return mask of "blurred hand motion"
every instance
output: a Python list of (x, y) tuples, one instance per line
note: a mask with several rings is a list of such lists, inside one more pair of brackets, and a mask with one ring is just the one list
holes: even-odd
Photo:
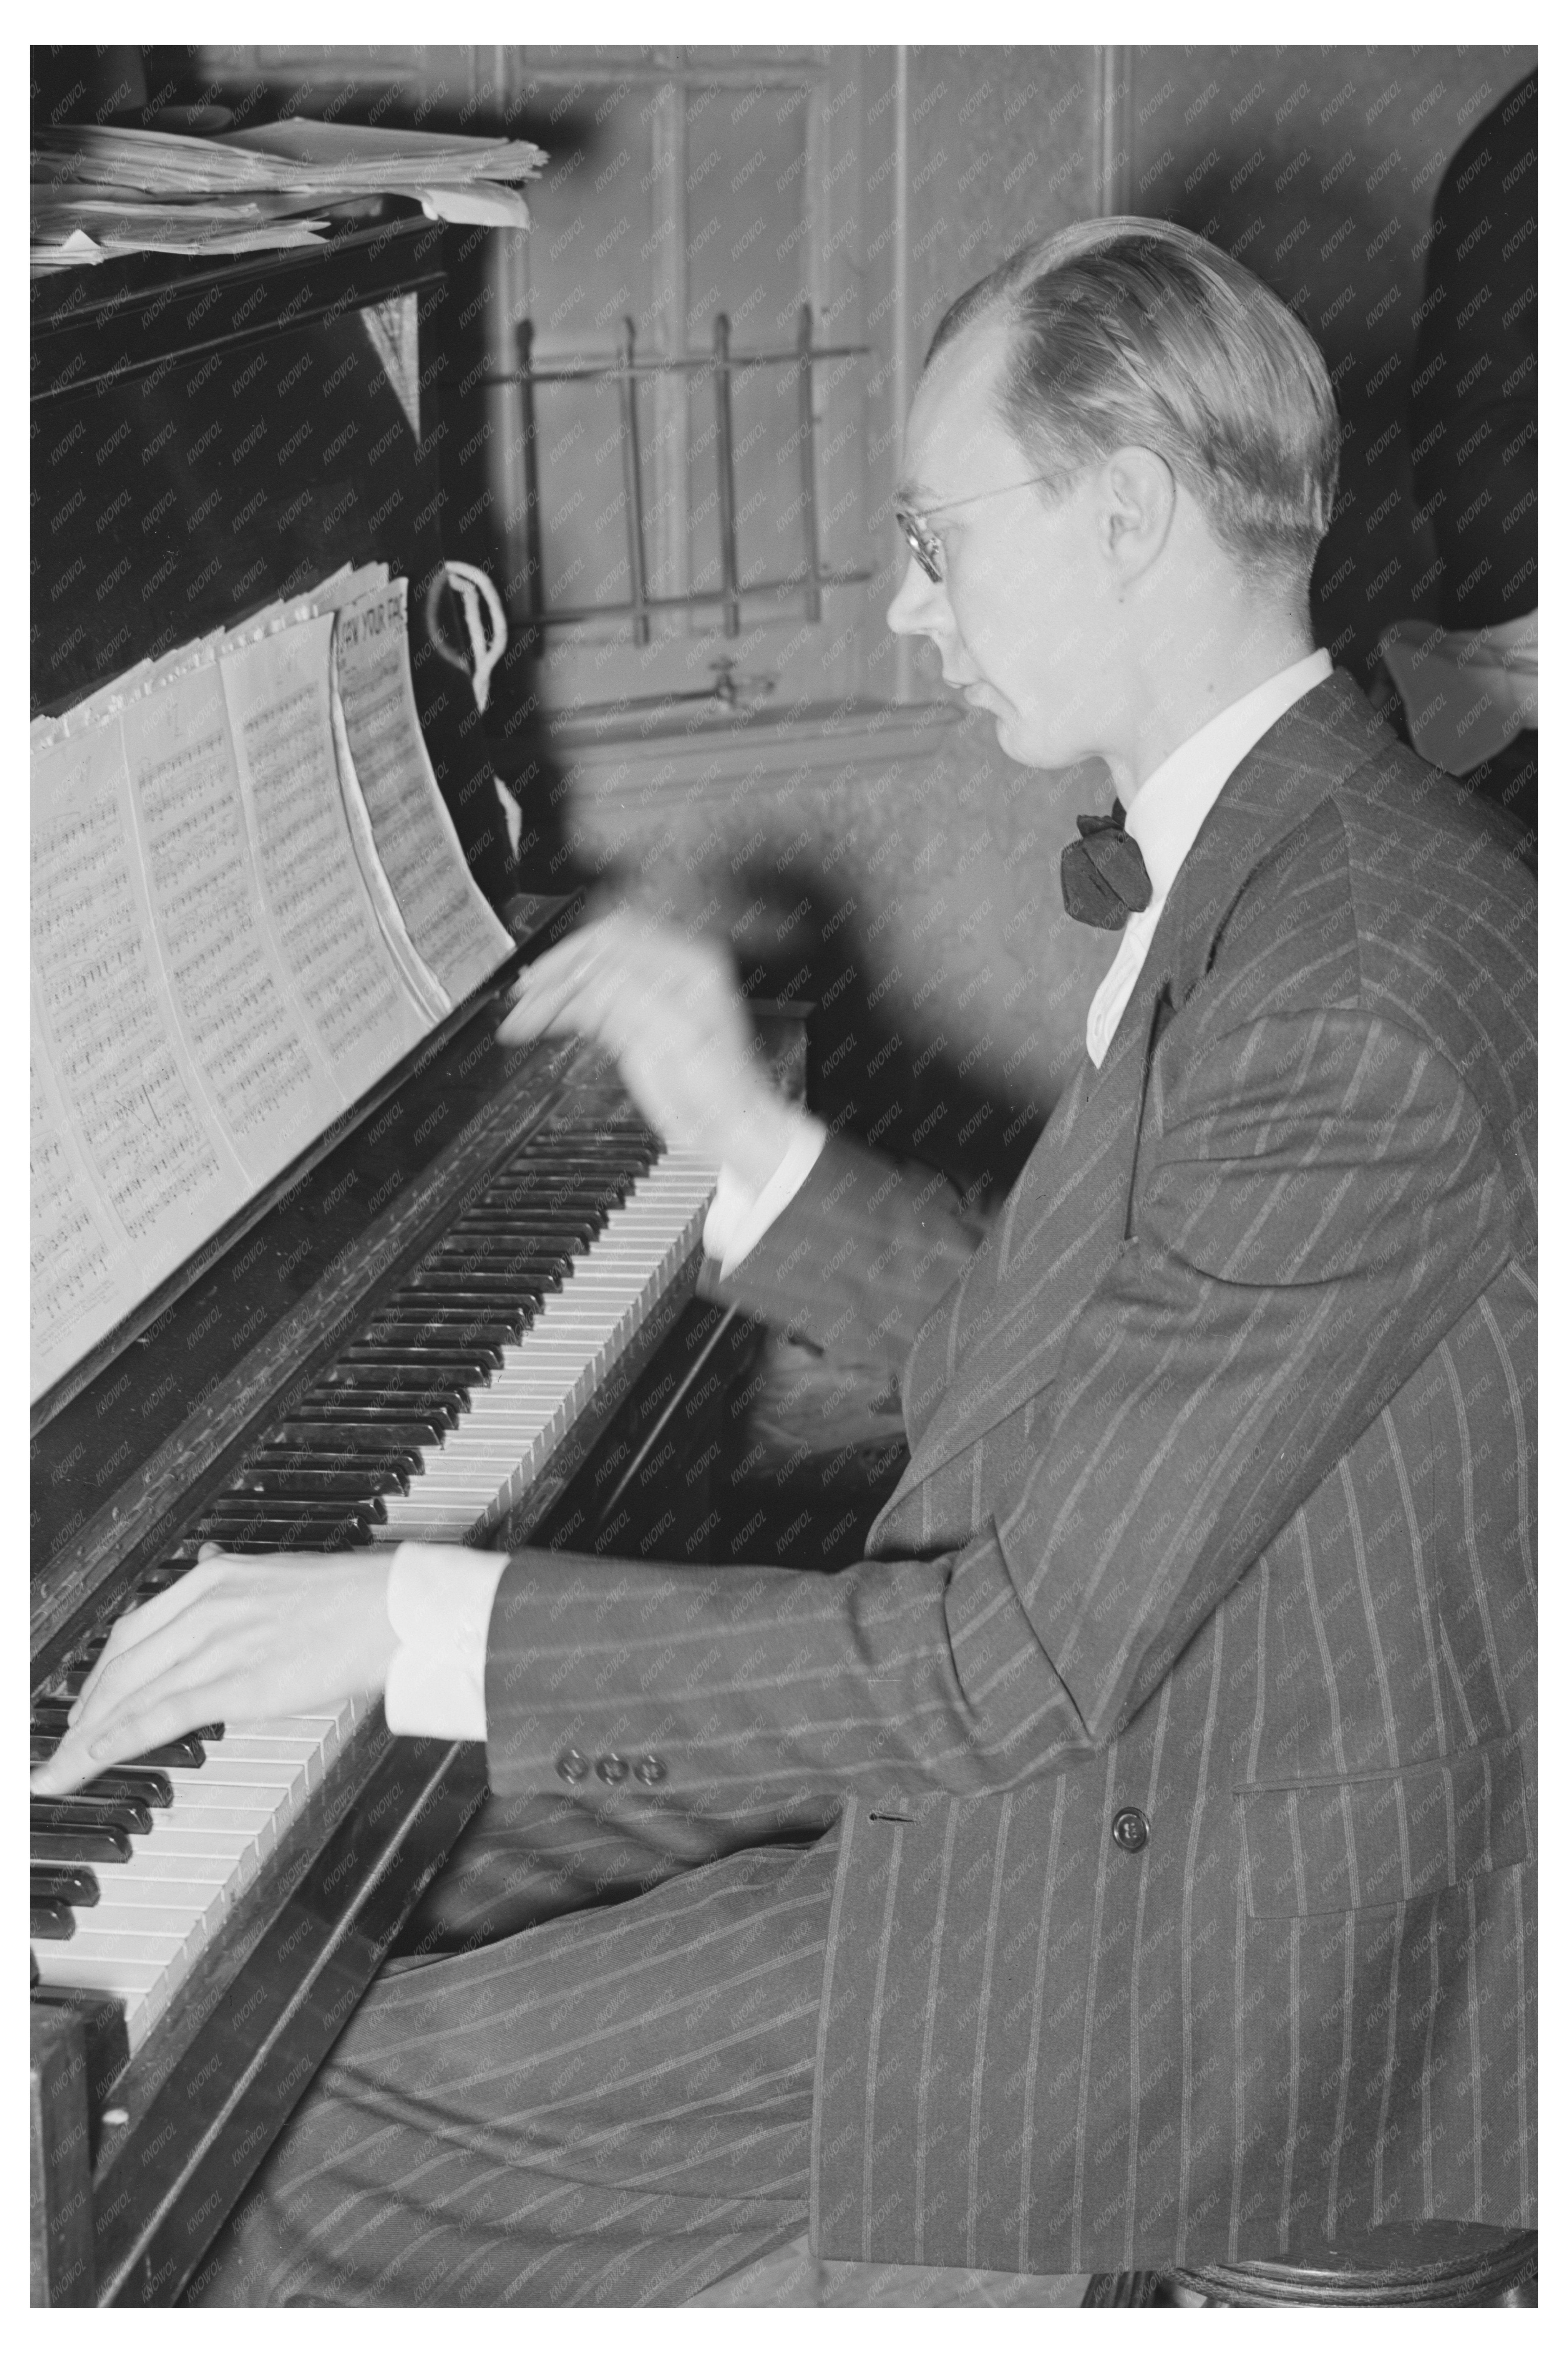
[(608, 1049), (640, 1113), (671, 1146), (727, 1165), (759, 1187), (775, 1169), (794, 1133), (794, 1116), (765, 1078), (728, 954), (714, 941), (628, 910), (618, 910), (588, 924), (541, 957), (523, 976), (519, 998), (499, 1032), (508, 1044), (576, 1031)]
[(361, 1552), (344, 1555), (230, 1556), (208, 1554), (171, 1588), (120, 1620), (69, 1714), (69, 1728), (54, 1754), (31, 1772), (31, 1791), (39, 1796), (66, 1795), (110, 1767), (211, 1722), (286, 1717), (333, 1706), (352, 1695), (382, 1691), (396, 1642), (385, 1609), (390, 1562)]

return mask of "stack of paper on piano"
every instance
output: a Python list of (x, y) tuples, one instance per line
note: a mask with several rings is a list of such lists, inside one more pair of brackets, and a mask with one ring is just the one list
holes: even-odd
[(345, 569), (310, 594), (130, 671), (61, 717), (36, 722), (31, 741), (32, 1395), (52, 1385), (503, 962), (512, 942), (471, 880), (431, 767), (413, 701), (404, 583), (378, 565)]
[(529, 141), (374, 128), (299, 120), (207, 138), (102, 125), (67, 125), (36, 132), (32, 160), (32, 262), (36, 270), (138, 250), (225, 253), (316, 241), (329, 227), (323, 206), (388, 194), (414, 199), (433, 217), (521, 227), (528, 225), (527, 206), (513, 184), (535, 176), (545, 158)]

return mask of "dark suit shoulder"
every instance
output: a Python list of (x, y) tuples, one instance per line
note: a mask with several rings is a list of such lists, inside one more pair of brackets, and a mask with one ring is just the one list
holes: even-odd
[(1211, 967), (1187, 1027), (1194, 1051), (1258, 1021), (1343, 1010), (1397, 1026), (1442, 1058), (1475, 1099), (1500, 1154), (1524, 1253), (1533, 1247), (1536, 1098), (1536, 894), (1534, 879), (1512, 851), (1512, 830), (1453, 780), (1386, 736), (1363, 760), (1309, 801), (1246, 877), (1214, 937)]
[(1405, 1024), (1440, 1051), (1468, 1058), (1476, 1040), (1507, 1057), (1525, 1035), (1533, 1048), (1536, 965), (1536, 885), (1515, 849), (1515, 829), (1457, 782), (1384, 734), (1363, 761), (1301, 803), (1233, 889), (1229, 902), (1212, 922), (1205, 959), (1215, 986), (1205, 992), (1205, 1026), (1245, 1021), (1267, 1011), (1354, 1005)]

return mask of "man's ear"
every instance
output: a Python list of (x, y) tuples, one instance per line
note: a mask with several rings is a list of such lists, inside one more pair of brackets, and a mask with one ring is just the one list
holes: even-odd
[(1159, 453), (1136, 444), (1114, 451), (1103, 461), (1100, 474), (1100, 510), (1097, 520), (1100, 546), (1117, 576), (1118, 586), (1124, 590), (1151, 569), (1166, 544), (1174, 517), (1177, 486), (1170, 465)]

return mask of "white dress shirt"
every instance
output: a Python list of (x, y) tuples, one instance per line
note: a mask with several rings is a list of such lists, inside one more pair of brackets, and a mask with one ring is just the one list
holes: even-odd
[(1142, 851), (1153, 893), (1148, 908), (1128, 917), (1118, 953), (1090, 1004), (1087, 1022), (1086, 1049), (1097, 1067), (1101, 1064), (1137, 979), (1173, 883), (1205, 820), (1228, 778), (1257, 743), (1295, 702), (1331, 673), (1331, 657), (1320, 649), (1275, 675), (1230, 705), (1177, 747), (1145, 780), (1128, 810), (1125, 828)]
[[(1280, 716), (1331, 671), (1331, 657), (1321, 649), (1287, 668), (1224, 710), (1170, 754), (1139, 788), (1127, 815), (1127, 831), (1139, 844), (1153, 890), (1149, 908), (1128, 918), (1118, 953), (1089, 1006), (1085, 1044), (1097, 1066), (1101, 1063), (1135, 983), (1171, 887), (1210, 809), (1235, 768)], [(489, 1615), (507, 1556), (405, 1542), (394, 1554), (385, 1606), (398, 1641), (385, 1691), (386, 1719), (392, 1731), (456, 1738), (485, 1738), (484, 1679)], [(721, 1169), (703, 1231), (704, 1249), (727, 1276), (756, 1244), (806, 1179), (826, 1140), (823, 1124), (802, 1112), (793, 1144), (765, 1186), (757, 1191), (728, 1167)]]

